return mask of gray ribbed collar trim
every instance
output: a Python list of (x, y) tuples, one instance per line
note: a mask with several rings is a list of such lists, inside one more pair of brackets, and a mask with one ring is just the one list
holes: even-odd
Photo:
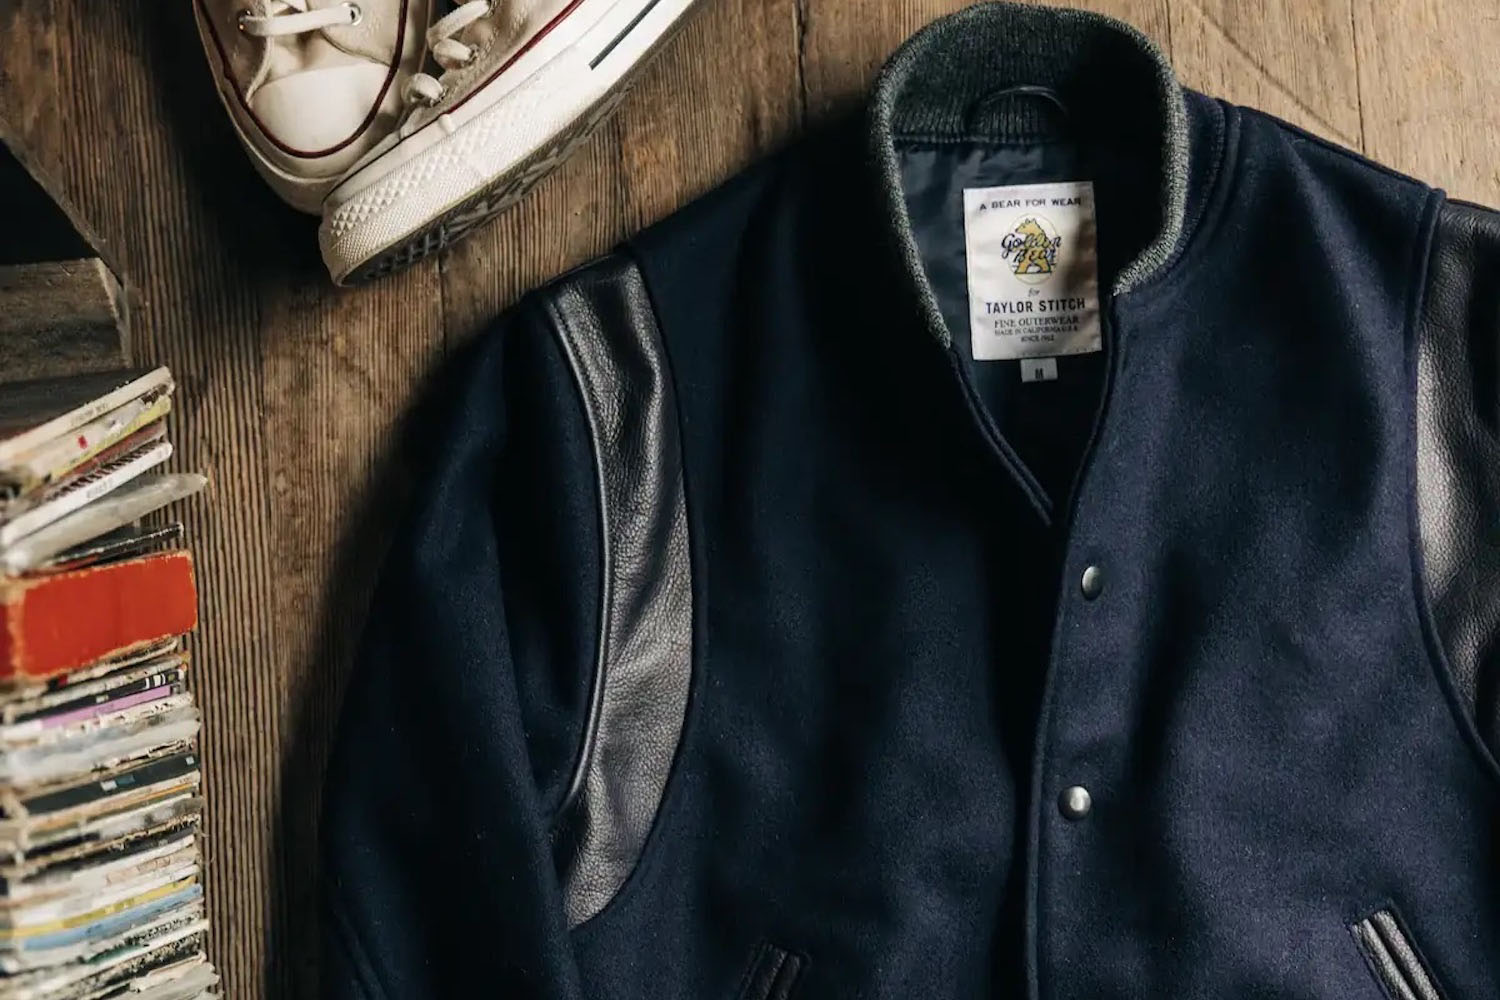
[(1095, 13), (1003, 2), (979, 4), (933, 22), (906, 42), (889, 60), (877, 80), (870, 107), (870, 131), (879, 178), (909, 276), (915, 281), (931, 326), (946, 344), (950, 337), (928, 281), (911, 228), (894, 144), (898, 137), (932, 140), (1005, 140), (1037, 135), (1045, 112), (1033, 103), (1002, 102), (1002, 111), (973, 113), (983, 97), (1007, 85), (1042, 85), (1059, 92), (1084, 127), (1124, 131), (1160, 148), (1162, 219), (1156, 238), (1117, 274), (1112, 290), (1118, 295), (1144, 282), (1169, 261), (1183, 230), (1189, 175), (1189, 135), (1183, 92), (1167, 60), (1151, 40), (1127, 23)]

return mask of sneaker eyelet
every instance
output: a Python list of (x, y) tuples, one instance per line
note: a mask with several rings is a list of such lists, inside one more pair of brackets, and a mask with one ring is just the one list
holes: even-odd
[(360, 24), (363, 19), (363, 14), (361, 5), (347, 1), (344, 5), (349, 13), (349, 26), (355, 26)]
[(237, 13), (236, 22), (238, 29), (242, 33), (246, 31), (246, 24), (249, 18), (253, 16), (253, 11), (248, 8), (244, 8)]

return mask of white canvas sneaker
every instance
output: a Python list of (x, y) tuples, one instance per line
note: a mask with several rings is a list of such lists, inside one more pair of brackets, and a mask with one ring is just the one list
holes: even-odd
[(404, 108), (401, 92), (423, 63), (432, 0), (193, 0), (197, 24), (224, 104), (257, 169), (282, 198), (298, 208), (316, 215), (328, 190), (364, 154), (394, 129)]
[(324, 260), (337, 283), (361, 283), (405, 266), (449, 244), (510, 205), (579, 145), (621, 98), (634, 75), (680, 24), (697, 0), (469, 0), (432, 23), (426, 38), (440, 76), (418, 73), (408, 81), (403, 97), (411, 107), (397, 131), (383, 139), (328, 195), (319, 236)]

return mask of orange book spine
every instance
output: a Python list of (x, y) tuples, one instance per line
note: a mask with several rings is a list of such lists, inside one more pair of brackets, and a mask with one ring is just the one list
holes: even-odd
[(42, 679), (78, 668), (162, 639), (191, 631), (197, 625), (197, 596), (191, 555), (183, 550), (47, 576), (0, 582), (0, 679), (23, 677)]

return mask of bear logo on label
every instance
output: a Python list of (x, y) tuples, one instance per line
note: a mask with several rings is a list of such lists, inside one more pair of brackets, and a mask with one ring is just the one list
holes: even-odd
[(1053, 224), (1040, 215), (1030, 214), (1021, 218), (1012, 231), (1003, 238), (1001, 245), (1004, 259), (1011, 262), (1014, 275), (1029, 283), (1039, 284), (1049, 279), (1055, 271), (1062, 240)]

